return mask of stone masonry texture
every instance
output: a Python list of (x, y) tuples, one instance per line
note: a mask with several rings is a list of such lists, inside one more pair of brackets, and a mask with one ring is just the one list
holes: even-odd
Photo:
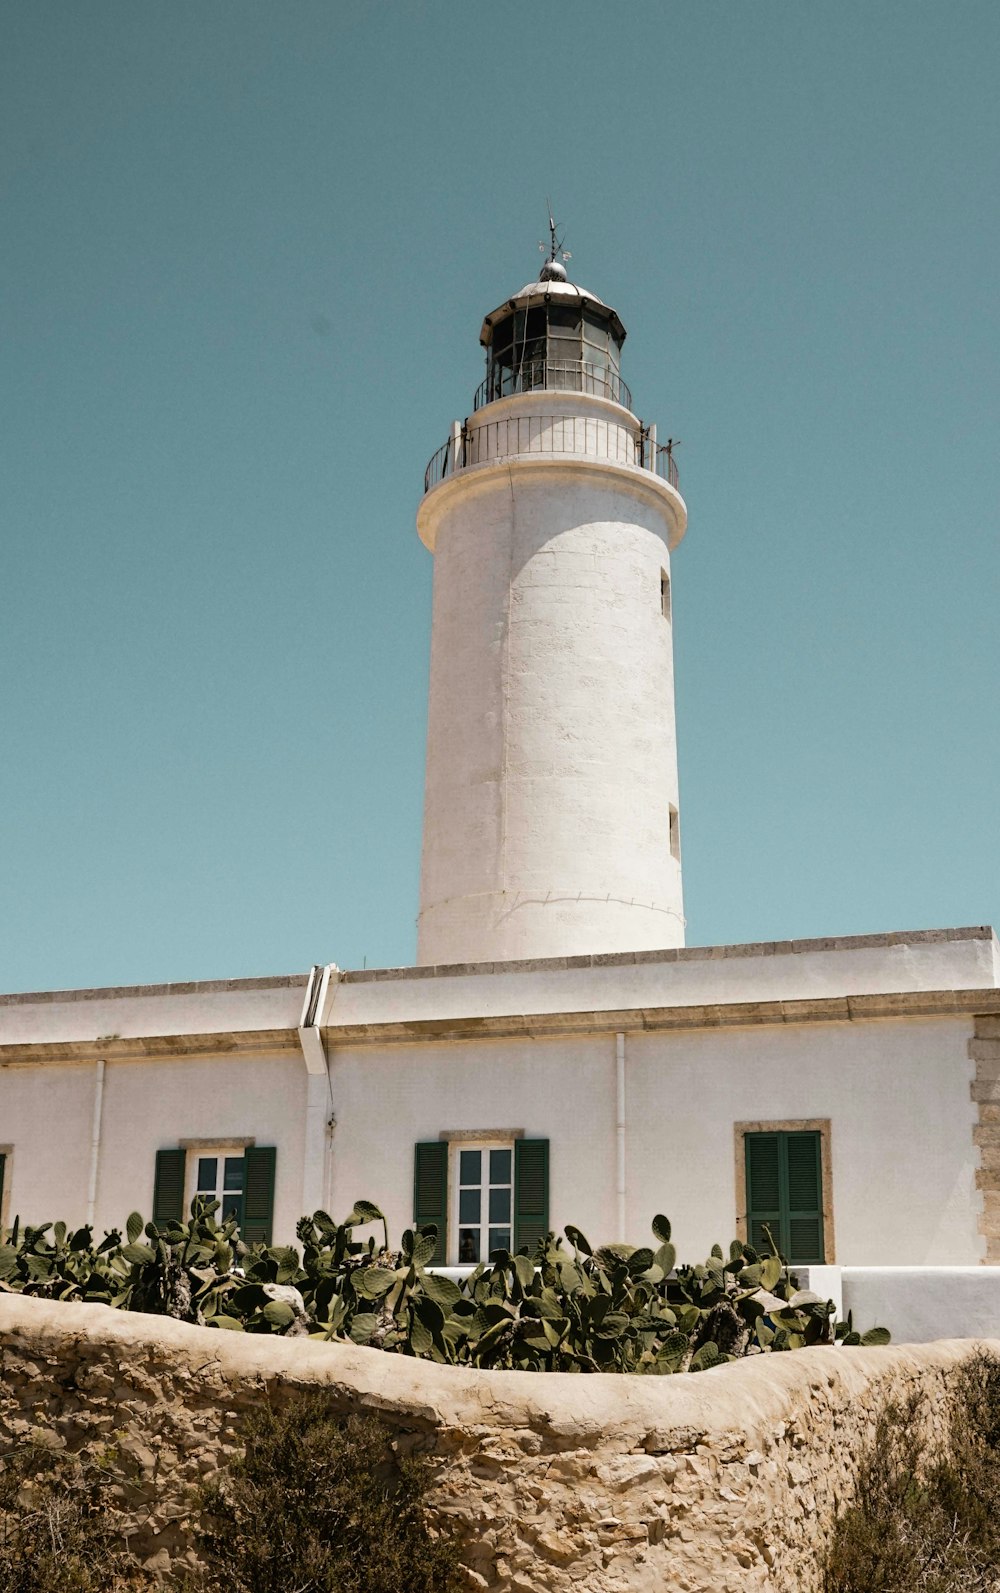
[(296, 1390), (326, 1389), (333, 1409), (378, 1415), (401, 1450), (428, 1454), (436, 1472), (429, 1508), (433, 1527), (458, 1539), (469, 1588), (514, 1593), (716, 1593), (811, 1593), (819, 1587), (819, 1553), (837, 1510), (850, 1498), (857, 1459), (883, 1401), (920, 1388), (930, 1437), (943, 1432), (949, 1376), (974, 1347), (969, 1340), (877, 1349), (822, 1348), (750, 1359), (696, 1375), (667, 1377), (581, 1376), (455, 1369), (353, 1346), (228, 1333), (96, 1306), (59, 1304), (0, 1293), (0, 1453), (32, 1437), (63, 1451), (97, 1453), (116, 1443), (132, 1471), (122, 1499), (134, 1522), (133, 1549), (146, 1564), (163, 1572), (193, 1559), (190, 1519), (198, 1486), (239, 1450), (242, 1421), (261, 1402), (280, 1403)]
[(979, 1227), (986, 1240), (985, 1263), (1000, 1264), (1000, 1015), (979, 1015), (974, 1020), (974, 1037), (969, 1043), (969, 1054), (975, 1065), (975, 1076), (972, 1086), (972, 1097), (978, 1108), (978, 1122), (972, 1133), (979, 1152), (979, 1166), (976, 1173), (977, 1186), (982, 1191), (983, 1209), (979, 1217)]

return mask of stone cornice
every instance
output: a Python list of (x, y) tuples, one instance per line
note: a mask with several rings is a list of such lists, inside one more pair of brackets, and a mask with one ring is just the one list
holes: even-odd
[[(595, 1034), (682, 1031), (921, 1018), (968, 1017), (1000, 1013), (1000, 988), (883, 993), (794, 1000), (483, 1016), (457, 1016), (326, 1027), (322, 1031), (327, 1047), (462, 1042), (478, 1039), (537, 1038)], [(230, 1056), (277, 1056), (300, 1051), (297, 1029), (286, 1028), (54, 1042), (24, 1043), (0, 1046), (0, 1066), (110, 1061), (133, 1061)]]
[(0, 1067), (39, 1064), (69, 1064), (82, 1062), (212, 1058), (220, 1056), (258, 1056), (301, 1052), (296, 1028), (283, 1028), (131, 1037), (109, 1036), (90, 1040), (26, 1043), (0, 1045)]
[(1000, 988), (884, 993), (796, 1000), (615, 1009), (476, 1017), (452, 1017), (328, 1027), (323, 1034), (328, 1046), (468, 1040), (478, 1038), (538, 1037), (592, 1033), (647, 1032), (858, 1021), (907, 1017), (968, 1016), (1000, 1012)]

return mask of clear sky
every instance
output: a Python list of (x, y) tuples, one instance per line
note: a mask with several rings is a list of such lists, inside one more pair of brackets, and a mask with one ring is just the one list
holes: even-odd
[(423, 469), (481, 380), (480, 317), (537, 272), (547, 193), (566, 224), (574, 278), (616, 306), (629, 330), (624, 369), (641, 415), (675, 437), (690, 522), (673, 571), (687, 935), (691, 944), (999, 922), (1000, 452), (1000, 9), (995, 0), (655, 3), (336, 3), (332, 0), (4, 0), (0, 5), (0, 825), (0, 988), (20, 989), (219, 977), (412, 961), (415, 946), (432, 562), (413, 531)]

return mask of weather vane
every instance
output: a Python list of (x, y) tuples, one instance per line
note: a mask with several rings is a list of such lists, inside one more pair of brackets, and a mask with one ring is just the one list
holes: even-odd
[(546, 200), (547, 205), (550, 240), (548, 245), (541, 239), (538, 244), (539, 249), (543, 254), (548, 251), (546, 263), (550, 265), (559, 261), (569, 261), (572, 257), (572, 253), (562, 248), (566, 234), (557, 237), (558, 228), (562, 225), (555, 221), (550, 200)]

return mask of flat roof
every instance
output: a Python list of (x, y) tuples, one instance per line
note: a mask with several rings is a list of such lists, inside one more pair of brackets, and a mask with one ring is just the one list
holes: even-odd
[[(602, 967), (609, 968), (857, 950), (994, 939), (994, 930), (989, 924), (951, 928), (673, 948), (643, 951), (490, 962), (408, 966), (340, 971), (339, 982), (356, 984), (447, 977), (480, 976), (489, 974), (556, 971)], [(163, 997), (305, 988), (309, 972), (260, 977), (24, 992), (0, 993), (0, 1005), (101, 1000), (131, 997)]]

